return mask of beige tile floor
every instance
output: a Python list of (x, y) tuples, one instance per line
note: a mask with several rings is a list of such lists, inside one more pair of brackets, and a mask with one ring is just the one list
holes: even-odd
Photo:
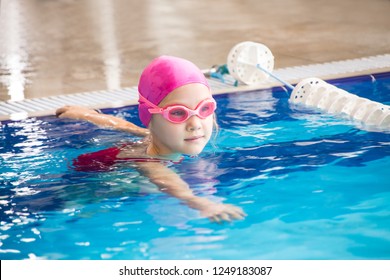
[(236, 44), (243, 41), (254, 41), (263, 43), (271, 49), (275, 57), (275, 68), (341, 60), (390, 53), (390, 0), (213, 0), (184, 0), (180, 1), (166, 0), (60, 0), (52, 1), (30, 0), (1, 0), (0, 21), (0, 101), (15, 100), (71, 93), (136, 86), (142, 68), (153, 58), (162, 54), (177, 55), (191, 60), (204, 70), (215, 64), (224, 64), (229, 50)]

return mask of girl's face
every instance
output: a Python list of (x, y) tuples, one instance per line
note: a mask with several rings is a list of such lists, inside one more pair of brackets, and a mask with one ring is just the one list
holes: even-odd
[[(148, 155), (171, 155), (179, 154), (196, 155), (200, 153), (208, 142), (212, 134), (214, 118), (213, 114), (203, 119), (195, 115), (184, 122), (178, 124), (172, 123), (166, 119), (160, 114), (153, 114), (149, 127), (151, 134), (151, 144), (148, 148)], [(194, 110), (201, 101), (212, 97), (210, 91), (204, 84), (194, 83), (182, 86), (174, 90), (162, 100), (158, 106), (163, 108), (169, 105), (184, 105), (190, 109)]]

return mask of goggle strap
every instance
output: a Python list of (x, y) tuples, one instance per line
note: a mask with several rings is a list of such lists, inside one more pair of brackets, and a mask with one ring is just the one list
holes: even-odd
[(153, 108), (154, 109), (161, 109), (158, 106), (152, 103), (147, 99), (140, 94), (139, 95), (139, 103), (144, 103), (149, 107)]
[(152, 109), (148, 109), (149, 113), (153, 114), (157, 114), (163, 112), (163, 109), (161, 108), (150, 108)]

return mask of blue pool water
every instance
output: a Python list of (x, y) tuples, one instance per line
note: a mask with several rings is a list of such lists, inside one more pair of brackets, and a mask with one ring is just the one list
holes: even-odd
[[(0, 127), (0, 259), (42, 258), (47, 259), (390, 259), (390, 134), (362, 130), (351, 121), (308, 109), (290, 109), (286, 92), (281, 87), (269, 90), (217, 96), (219, 132), (217, 139), (197, 158), (188, 158), (172, 167), (190, 184), (196, 194), (242, 207), (248, 215), (245, 220), (226, 224), (213, 224), (175, 199), (157, 191), (156, 187), (126, 164), (108, 172), (76, 172), (71, 165), (72, 159), (84, 153), (100, 150), (135, 138), (123, 133), (102, 129), (88, 123), (69, 120), (59, 120), (54, 117), (34, 118), (16, 122), (3, 122)], [(390, 105), (390, 73), (363, 77), (331, 81), (335, 85), (348, 91)], [(136, 107), (104, 111), (138, 123)]]

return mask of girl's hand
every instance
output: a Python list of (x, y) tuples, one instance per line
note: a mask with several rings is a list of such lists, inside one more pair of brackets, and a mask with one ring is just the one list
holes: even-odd
[(234, 220), (239, 220), (243, 219), (246, 215), (242, 209), (236, 206), (229, 204), (216, 203), (204, 198), (197, 197), (188, 202), (189, 206), (198, 209), (203, 217), (209, 218), (213, 222), (221, 223), (224, 222), (230, 222)]

